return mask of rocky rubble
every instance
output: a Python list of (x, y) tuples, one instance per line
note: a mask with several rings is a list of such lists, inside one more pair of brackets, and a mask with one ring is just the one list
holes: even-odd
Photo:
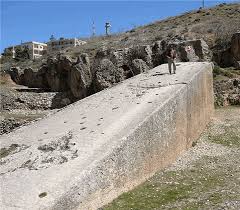
[(216, 81), (214, 84), (214, 88), (215, 104), (218, 106), (238, 105), (240, 105), (240, 78), (234, 78), (236, 79), (232, 79), (220, 81)]
[(67, 97), (69, 97), (69, 93), (63, 92), (44, 92), (43, 90), (34, 88), (29, 88), (21, 86), (11, 87), (1, 86), (0, 91), (1, 108), (0, 113), (0, 135), (11, 131), (17, 127), (24, 125), (29, 122), (36, 119), (41, 118), (45, 115), (55, 111), (54, 109), (63, 107), (71, 103), (71, 100)]
[(6, 119), (1, 119), (0, 128), (0, 135), (5, 134), (3, 133), (7, 133), (11, 131), (17, 127), (18, 127), (27, 123), (27, 121), (25, 120), (20, 120), (20, 121), (13, 118), (10, 118)]
[(4, 88), (1, 88), (0, 92), (1, 102), (1, 110), (6, 111), (10, 111), (15, 109), (30, 110), (37, 110), (35, 109), (44, 110), (58, 108), (60, 108), (67, 105), (65, 101), (69, 101), (70, 104), (70, 99), (66, 98), (70, 95), (69, 94), (65, 92), (42, 92), (41, 90), (35, 89), (20, 88), (12, 91), (8, 89)]

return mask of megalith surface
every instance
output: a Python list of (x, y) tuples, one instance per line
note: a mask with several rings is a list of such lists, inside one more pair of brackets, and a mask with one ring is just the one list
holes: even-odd
[(206, 62), (199, 63), (177, 63), (177, 73), (173, 75), (168, 74), (167, 64), (165, 64), (126, 80), (115, 86), (92, 95), (68, 106), (56, 113), (36, 122), (30, 124), (0, 137), (1, 153), (0, 190), (1, 188), (0, 204), (2, 209), (9, 210), (94, 210), (109, 202), (122, 193), (131, 189), (174, 161), (182, 153), (187, 150), (198, 137), (210, 120), (213, 113), (212, 65)]

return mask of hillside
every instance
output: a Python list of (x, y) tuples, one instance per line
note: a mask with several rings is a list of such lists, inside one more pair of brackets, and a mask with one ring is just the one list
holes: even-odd
[[(84, 52), (88, 54), (91, 59), (94, 56), (98, 50), (104, 47), (118, 49), (122, 49), (130, 46), (139, 45), (152, 44), (154, 41), (163, 40), (169, 41), (180, 40), (204, 39), (212, 50), (217, 50), (226, 48), (229, 44), (232, 35), (240, 29), (240, 6), (239, 2), (234, 4), (221, 4), (215, 7), (202, 9), (191, 11), (175, 17), (170, 17), (166, 19), (157, 21), (150, 24), (134, 28), (131, 30), (118, 34), (114, 34), (110, 36), (98, 36), (87, 39), (87, 44), (80, 47), (66, 49), (61, 53), (75, 57)], [(12, 65), (22, 66), (23, 68), (31, 66), (36, 69), (41, 66), (42, 62), (46, 60), (47, 56), (35, 61), (26, 60), (28, 61), (18, 62), (8, 58), (3, 59), (2, 69), (7, 69)]]
[(118, 49), (124, 48), (133, 45), (151, 44), (155, 41), (164, 39), (168, 40), (183, 39), (188, 40), (202, 38), (206, 41), (210, 48), (215, 47), (219, 45), (226, 44), (230, 41), (232, 34), (240, 30), (240, 4), (222, 4), (211, 8), (202, 9), (185, 13), (176, 17), (172, 17), (143, 26), (138, 27), (124, 33), (114, 35), (107, 37), (98, 37), (89, 39), (88, 44), (79, 48), (68, 50), (68, 54), (75, 55), (79, 52), (85, 52), (89, 53), (92, 52), (98, 48), (106, 46)]

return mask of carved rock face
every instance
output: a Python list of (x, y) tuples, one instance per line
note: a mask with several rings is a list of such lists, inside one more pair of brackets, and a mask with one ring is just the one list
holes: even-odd
[(211, 54), (206, 43), (202, 40), (182, 41), (168, 43), (164, 40), (155, 42), (153, 45), (147, 45), (131, 46), (128, 48), (118, 50), (111, 48), (103, 48), (96, 53), (91, 63), (90, 62), (87, 54), (81, 54), (77, 59), (73, 59), (68, 56), (59, 53), (56, 57), (49, 57), (46, 64), (43, 64), (41, 68), (38, 71), (28, 68), (23, 71), (17, 68), (11, 70), (11, 76), (16, 83), (25, 85), (31, 87), (48, 88), (52, 91), (61, 92), (69, 92), (76, 99), (81, 99), (93, 93), (110, 87), (123, 80), (147, 71), (153, 67), (157, 66), (166, 62), (166, 53), (170, 46), (174, 46), (177, 52), (179, 61), (202, 61), (211, 59)]
[(92, 77), (90, 69), (90, 63), (87, 54), (82, 54), (82, 55), (78, 57), (78, 59), (77, 64), (73, 65), (71, 68), (70, 83), (70, 87), (71, 91), (76, 98), (83, 98), (87, 96), (88, 94), (88, 89), (90, 88), (92, 81)]
[(196, 56), (198, 56), (199, 60), (197, 61), (211, 61), (212, 59), (212, 53), (207, 44), (203, 39), (196, 39), (198, 40), (187, 41), (186, 40), (185, 45), (188, 45), (192, 46), (195, 52)]
[(236, 59), (234, 60), (240, 61), (240, 32), (238, 33), (233, 34), (231, 41), (231, 52), (232, 56)]
[(132, 70), (134, 75), (135, 75), (145, 72), (149, 70), (149, 68), (146, 63), (146, 62), (141, 59), (134, 59), (132, 62)]
[(205, 41), (201, 39), (195, 39), (197, 40), (185, 41), (171, 42), (167, 43), (165, 40), (155, 42), (152, 46), (152, 59), (153, 65), (154, 67), (162, 64), (167, 62), (166, 54), (170, 47), (172, 47), (176, 50), (177, 56), (177, 61), (182, 62), (190, 62), (207, 61), (211, 61), (212, 57), (212, 53)]
[(68, 57), (63, 56), (59, 56), (56, 58), (49, 58), (47, 61), (47, 68), (46, 77), (51, 90), (54, 91), (65, 91), (69, 89), (69, 83), (68, 79), (70, 75), (71, 61)]
[(122, 69), (121, 68), (117, 68), (109, 59), (104, 59), (102, 60), (101, 60), (99, 65), (97, 68), (95, 78), (95, 85), (96, 91), (99, 91), (112, 86), (113, 85), (123, 80), (124, 80), (124, 73)]
[(11, 67), (9, 73), (11, 77), (12, 80), (16, 83), (22, 85), (24, 84), (23, 73), (23, 72), (20, 67)]
[(146, 64), (150, 67), (152, 67), (152, 50), (150, 46), (151, 45), (144, 45), (140, 46), (136, 46), (129, 48), (129, 50), (127, 54), (125, 59), (130, 63), (135, 59), (141, 59), (146, 62)]
[(60, 55), (55, 59), (49, 59), (47, 63), (47, 72), (46, 70), (47, 80), (49, 85), (52, 91), (66, 91), (71, 90), (72, 93), (74, 97), (80, 99), (86, 97), (88, 93), (88, 89), (90, 86), (92, 82), (92, 76), (90, 70), (90, 63), (87, 54), (81, 54), (78, 58), (76, 62), (70, 59), (68, 56)]
[(231, 41), (231, 47), (225, 50), (220, 50), (216, 52), (215, 51), (214, 60), (215, 61), (222, 67), (228, 67), (233, 66), (238, 69), (240, 69), (240, 32), (233, 34)]
[(152, 57), (153, 67), (155, 67), (164, 63), (166, 59), (164, 54), (167, 49), (167, 43), (163, 40), (159, 41), (156, 41), (152, 46)]
[(177, 50), (178, 56), (178, 60), (184, 62), (192, 62), (207, 61), (211, 61), (212, 57), (212, 54), (208, 46), (204, 40), (200, 39), (196, 39), (196, 40), (187, 41), (183, 41), (178, 43), (173, 43), (173, 45)]
[(35, 71), (31, 68), (24, 69), (24, 73), (23, 75), (24, 81), (24, 85), (25, 83), (28, 87), (35, 88), (47, 88), (49, 87), (47, 81), (46, 83), (46, 78), (45, 76), (46, 72), (46, 68), (42, 67), (39, 71)]

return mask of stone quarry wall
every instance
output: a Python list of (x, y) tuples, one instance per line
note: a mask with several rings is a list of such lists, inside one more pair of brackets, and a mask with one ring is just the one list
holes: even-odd
[[(6, 150), (11, 149), (8, 155), (4, 157), (1, 172), (1, 203), (4, 209), (42, 209), (56, 210), (63, 209), (94, 210), (109, 202), (122, 193), (131, 189), (153, 175), (156, 171), (165, 167), (171, 163), (183, 152), (187, 150), (198, 137), (210, 120), (214, 109), (212, 78), (212, 65), (208, 63), (179, 63), (176, 75), (167, 75), (167, 65), (162, 65), (153, 69), (148, 72), (129, 79), (116, 86), (93, 95), (73, 104), (56, 114), (24, 128), (17, 130), (11, 134), (0, 136), (1, 147)], [(18, 149), (14, 151), (11, 145), (20, 145)]]
[(68, 99), (73, 102), (112, 86), (126, 79), (147, 71), (152, 68), (167, 62), (166, 58), (166, 54), (169, 48), (175, 46), (178, 55), (176, 59), (180, 62), (185, 62), (210, 61), (212, 57), (211, 53), (205, 41), (201, 39), (194, 40), (188, 41), (167, 42), (164, 40), (154, 42), (152, 45), (143, 45), (129, 46), (129, 48), (120, 49), (108, 48), (104, 47), (98, 50), (94, 56), (90, 59), (89, 55), (85, 53), (80, 54), (78, 57), (71, 57), (60, 53), (56, 56), (48, 57), (39, 69), (34, 69), (30, 67), (23, 69), (19, 67), (13, 67), (9, 70), (12, 80), (18, 84), (27, 86), (33, 88), (41, 88), (59, 92), (65, 91), (69, 95)]
[(229, 48), (222, 50), (215, 50), (215, 52), (213, 54), (213, 59), (219, 66), (224, 67), (229, 67), (233, 66), (237, 69), (240, 69), (240, 32), (236, 32), (238, 33), (233, 34)]

